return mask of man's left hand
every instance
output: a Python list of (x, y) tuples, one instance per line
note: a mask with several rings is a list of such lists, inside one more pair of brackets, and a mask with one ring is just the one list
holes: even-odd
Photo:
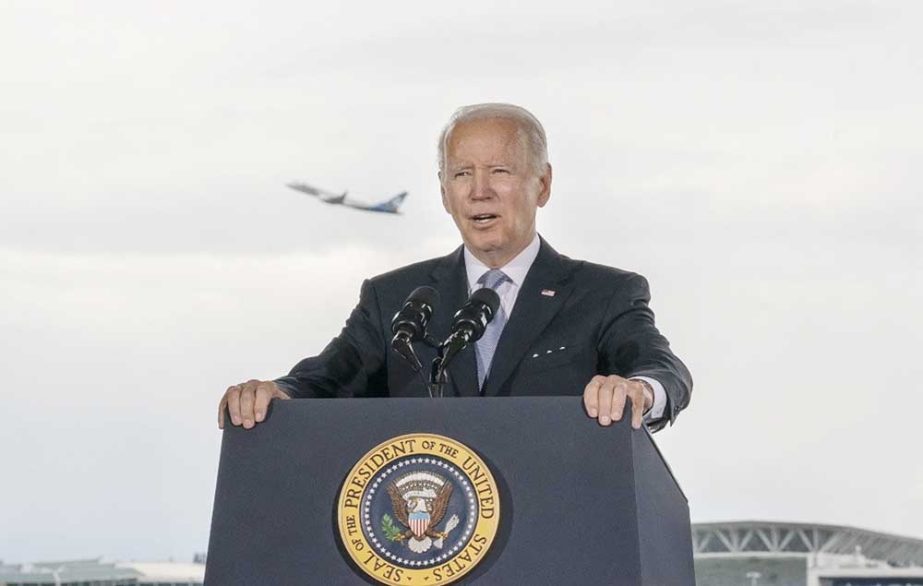
[(626, 400), (631, 402), (631, 423), (633, 428), (637, 429), (641, 427), (644, 413), (653, 406), (654, 399), (653, 392), (647, 385), (640, 381), (626, 379), (616, 375), (596, 375), (590, 381), (585, 388), (583, 395), (585, 409), (590, 417), (597, 418), (600, 425), (607, 426), (613, 422), (621, 419), (625, 406)]

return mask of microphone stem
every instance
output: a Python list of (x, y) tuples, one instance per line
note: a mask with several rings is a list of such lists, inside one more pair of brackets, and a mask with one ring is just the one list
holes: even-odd
[(422, 372), (422, 365), (417, 356), (412, 346), (410, 337), (404, 332), (400, 332), (392, 339), (392, 348), (403, 358), (409, 363), (414, 372)]
[(450, 362), (454, 359), (456, 355), (467, 347), (473, 334), (470, 328), (463, 327), (451, 335), (438, 349), (438, 356), (434, 359), (431, 374), (430, 384), (433, 391), (438, 391), (438, 397), (444, 396), (444, 389), (447, 379), (447, 368)]
[(440, 355), (433, 359), (430, 380), (427, 388), (431, 398), (444, 398), (444, 389), (447, 382), (447, 375), (444, 368), (445, 364), (442, 354), (443, 354), (441, 347), (438, 354)]

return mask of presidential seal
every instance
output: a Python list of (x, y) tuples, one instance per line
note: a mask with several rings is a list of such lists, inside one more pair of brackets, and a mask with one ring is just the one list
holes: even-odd
[(496, 482), (484, 462), (468, 447), (447, 437), (430, 434), (409, 434), (393, 438), (375, 447), (362, 457), (349, 473), (340, 491), (337, 512), (339, 533), (346, 550), (359, 568), (383, 585), (415, 585), (449, 584), (472, 570), (485, 556), (496, 535), (500, 512), (499, 494)]

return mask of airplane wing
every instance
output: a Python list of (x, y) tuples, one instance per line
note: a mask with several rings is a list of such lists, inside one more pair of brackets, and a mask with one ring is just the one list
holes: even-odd
[(305, 183), (293, 182), (286, 185), (292, 189), (298, 191), (317, 197), (326, 203), (337, 204), (343, 204), (347, 193), (346, 191), (341, 194), (337, 194), (317, 188)]

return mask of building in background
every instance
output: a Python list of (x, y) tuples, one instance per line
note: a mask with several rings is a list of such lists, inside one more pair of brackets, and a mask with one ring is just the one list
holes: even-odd
[[(693, 524), (692, 531), (697, 586), (923, 586), (923, 540), (840, 526), (762, 521)], [(97, 559), (13, 565), (0, 564), (0, 586), (200, 586), (204, 583), (205, 554), (197, 554), (193, 563), (157, 562), (108, 563)]]
[(755, 521), (717, 523), (701, 523), (692, 525), (697, 586), (923, 586), (923, 540), (892, 535), (848, 527), (814, 524)]
[(151, 563), (134, 562), (120, 563), (102, 562), (100, 558), (95, 559), (47, 562), (39, 562), (30, 564), (8, 565), (0, 563), (0, 586), (202, 586), (204, 582), (205, 565), (197, 563), (155, 562)]

